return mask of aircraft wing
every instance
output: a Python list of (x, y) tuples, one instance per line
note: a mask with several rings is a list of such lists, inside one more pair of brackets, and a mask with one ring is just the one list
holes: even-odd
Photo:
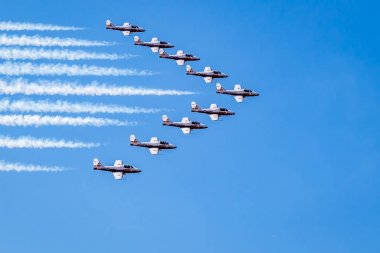
[(116, 181), (117, 180), (121, 180), (123, 176), (123, 172), (114, 172), (112, 173)]
[(182, 132), (185, 134), (189, 134), (191, 130), (189, 127), (183, 127), (185, 128), (181, 128)]
[(157, 53), (159, 51), (159, 47), (151, 47), (151, 51), (154, 53)]
[(149, 148), (150, 153), (153, 155), (157, 155), (159, 152), (159, 148)]
[(211, 114), (209, 115), (211, 119), (211, 120), (215, 121), (218, 120), (219, 116), (218, 114)]
[(238, 102), (240, 102), (238, 103), (243, 102), (243, 96), (239, 96), (241, 95), (237, 96), (234, 96), (234, 97), (237, 103)]
[(184, 123), (190, 123), (189, 118), (187, 117), (183, 117), (181, 122)]
[(125, 36), (129, 36), (130, 35), (130, 31), (122, 31), (123, 35)]
[(205, 67), (204, 70), (204, 72), (209, 73), (213, 72), (212, 71), (211, 67)]
[(123, 27), (129, 27), (131, 25), (127, 22), (126, 21), (123, 25)]
[(234, 87), (234, 90), (237, 91), (241, 91), (242, 89), (240, 84), (236, 84)]
[(157, 37), (153, 37), (151, 41), (153, 43), (158, 43), (158, 38)]
[(123, 163), (122, 160), (116, 160), (114, 164), (114, 167), (118, 167), (119, 168), (123, 167)]
[(186, 61), (182, 60), (176, 60), (177, 65), (181, 66), (185, 64), (183, 63)]
[(211, 83), (213, 79), (212, 77), (205, 77), (203, 78), (206, 83)]
[(218, 104), (211, 104), (210, 107), (210, 109), (215, 110), (218, 108), (217, 105)]
[(183, 56), (184, 54), (183, 50), (178, 50), (176, 55), (179, 56)]
[(151, 137), (150, 142), (151, 143), (158, 143), (159, 142), (157, 137)]

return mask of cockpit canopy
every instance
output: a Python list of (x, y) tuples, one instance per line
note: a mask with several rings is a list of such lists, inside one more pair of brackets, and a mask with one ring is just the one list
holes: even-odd
[(200, 122), (196, 121), (192, 121), (191, 123), (196, 125), (200, 125)]
[(220, 111), (228, 111), (228, 109), (224, 108), (220, 108)]
[(135, 168), (133, 166), (129, 165), (124, 165), (124, 168), (130, 168), (128, 169)]
[(160, 144), (168, 145), (169, 143), (165, 141), (160, 141)]
[(219, 71), (213, 71), (215, 75), (216, 74), (221, 74), (221, 72)]
[(248, 92), (252, 93), (252, 90), (246, 89), (244, 89), (244, 92)]
[(186, 54), (187, 57), (195, 57), (191, 54)]
[(136, 25), (131, 25), (132, 28), (140, 28)]
[(168, 44), (168, 42), (164, 41), (160, 41), (161, 44)]

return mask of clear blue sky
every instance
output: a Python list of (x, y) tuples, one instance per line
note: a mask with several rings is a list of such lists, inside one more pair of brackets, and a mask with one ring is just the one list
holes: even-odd
[[(83, 61), (76, 64), (95, 64), (101, 66), (132, 67), (161, 72), (153, 77), (53, 77), (49, 78), (86, 83), (93, 80), (107, 83), (196, 91), (199, 95), (175, 97), (86, 97), (30, 96), (31, 99), (61, 99), (73, 102), (99, 102), (125, 105), (176, 109), (168, 114), (174, 121), (186, 116), (209, 125), (209, 129), (185, 137), (179, 130), (161, 126), (161, 114), (129, 116), (113, 114), (113, 118), (144, 121), (146, 125), (138, 127), (60, 127), (20, 128), (0, 127), (0, 133), (15, 137), (22, 135), (100, 142), (106, 144), (98, 148), (74, 150), (58, 149), (34, 150), (22, 149), (0, 149), (0, 160), (30, 164), (57, 165), (72, 169), (59, 173), (0, 173), (0, 253), (36, 252), (42, 253), (91, 252), (239, 252), (244, 253), (313, 252), (380, 252), (380, 187), (380, 97), (379, 4), (374, 1), (99, 1), (0, 1), (1, 20), (87, 27), (86, 31), (64, 32), (9, 32), (9, 34), (35, 34), (117, 42), (117, 47), (82, 49), (89, 51), (139, 54), (139, 58), (116, 61)], [(127, 20), (148, 30), (140, 36), (146, 41), (156, 36), (200, 57), (201, 61), (191, 65), (200, 70), (206, 65), (231, 75), (221, 83), (229, 89), (237, 82), (262, 94), (239, 105), (231, 97), (215, 95), (215, 82), (207, 86), (201, 78), (185, 76), (185, 69), (168, 60), (161, 60), (148, 49), (133, 46), (133, 37), (124, 37), (118, 32), (105, 30), (105, 19), (110, 19), (118, 25)], [(92, 171), (92, 160), (96, 156), (105, 164), (112, 164), (117, 158), (141, 168), (143, 173), (128, 176), (121, 182), (115, 181), (111, 174)], [(154, 135), (178, 145), (178, 150), (164, 151), (158, 156), (151, 156), (147, 150), (128, 147), (131, 132), (144, 141)], [(192, 99), (204, 107), (213, 102), (236, 111), (236, 115), (212, 123), (207, 116), (189, 113)]]

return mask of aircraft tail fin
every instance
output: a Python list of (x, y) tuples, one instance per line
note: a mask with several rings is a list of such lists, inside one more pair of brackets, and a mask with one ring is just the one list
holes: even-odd
[(191, 108), (194, 109), (202, 109), (196, 104), (197, 103), (193, 101), (192, 103), (191, 101)]
[(130, 142), (133, 143), (137, 143), (140, 141), (134, 136), (136, 135), (130, 135)]
[(163, 115), (162, 117), (163, 123), (170, 123), (171, 121), (167, 115)]
[(110, 20), (106, 20), (106, 27), (112, 27), (113, 25), (111, 21)]
[(190, 65), (186, 65), (186, 72), (189, 73), (193, 72), (193, 70), (191, 66)]
[(168, 56), (168, 55), (163, 48), (160, 48), (159, 53), (160, 56)]
[(135, 35), (137, 36), (134, 36), (134, 41), (137, 45), (138, 44), (142, 42), (139, 37), (140, 36)]
[(94, 168), (102, 166), (102, 165), (98, 159), (96, 158), (94, 158), (93, 161), (93, 166)]
[(225, 90), (220, 83), (217, 83), (216, 86), (217, 91), (224, 91)]

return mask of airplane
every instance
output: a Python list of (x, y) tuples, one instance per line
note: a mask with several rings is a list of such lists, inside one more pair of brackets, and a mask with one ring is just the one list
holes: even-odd
[(197, 61), (201, 59), (191, 54), (184, 54), (184, 51), (182, 50), (178, 50), (176, 55), (170, 55), (165, 52), (163, 48), (162, 47), (159, 51), (159, 57), (162, 58), (171, 59), (176, 60), (176, 63), (181, 66), (187, 61)]
[(209, 109), (203, 109), (199, 107), (196, 103), (197, 102), (191, 102), (191, 107), (192, 107), (191, 111), (194, 112), (209, 114), (211, 120), (215, 121), (219, 119), (219, 115), (220, 116), (234, 115), (235, 113), (225, 108), (218, 108), (216, 104), (211, 104)]
[(134, 36), (134, 45), (145, 46), (150, 47), (153, 53), (157, 53), (158, 52), (160, 48), (172, 48), (175, 46), (171, 44), (170, 44), (167, 42), (163, 41), (159, 41), (157, 37), (153, 37), (151, 41), (151, 42), (142, 42), (138, 36)]
[(136, 135), (130, 135), (130, 145), (132, 146), (136, 146), (148, 148), (151, 154), (153, 155), (157, 155), (161, 149), (174, 149), (177, 147), (176, 146), (165, 141), (159, 141), (157, 137), (152, 137), (150, 140), (150, 142), (141, 142), (134, 136)]
[(224, 78), (228, 77), (228, 75), (219, 71), (215, 71), (213, 70), (209, 67), (205, 67), (203, 72), (197, 72), (192, 69), (190, 65), (187, 65), (186, 68), (186, 74), (189, 75), (199, 76), (203, 77), (204, 81), (207, 83), (211, 83), (214, 77), (215, 78)]
[(184, 134), (188, 134), (194, 129), (204, 129), (208, 128), (207, 126), (200, 123), (196, 121), (190, 121), (188, 117), (183, 117), (181, 122), (173, 122), (169, 119), (167, 115), (163, 115), (162, 118), (164, 127), (165, 126), (170, 126), (177, 127), (181, 128), (181, 129)]
[(237, 103), (238, 102), (243, 102), (243, 100), (245, 97), (254, 96), (259, 96), (259, 93), (251, 90), (245, 89), (242, 88), (240, 84), (236, 84), (234, 87), (234, 90), (228, 90), (224, 89), (220, 83), (217, 83), (216, 86), (217, 91), (215, 92), (222, 94), (233, 95)]
[(137, 32), (143, 32), (146, 30), (142, 28), (141, 28), (136, 25), (131, 25), (130, 23), (126, 22), (121, 26), (114, 26), (110, 20), (107, 20), (106, 23), (106, 29), (117, 30), (122, 32), (124, 36), (128, 36), (132, 33)]
[(131, 173), (139, 173), (142, 171), (141, 170), (130, 165), (124, 165), (122, 161), (123, 160), (116, 160), (114, 164), (114, 166), (103, 166), (97, 158), (94, 158), (93, 163), (93, 169), (95, 170), (99, 170), (111, 172), (116, 180), (120, 180), (122, 179), (124, 174)]

